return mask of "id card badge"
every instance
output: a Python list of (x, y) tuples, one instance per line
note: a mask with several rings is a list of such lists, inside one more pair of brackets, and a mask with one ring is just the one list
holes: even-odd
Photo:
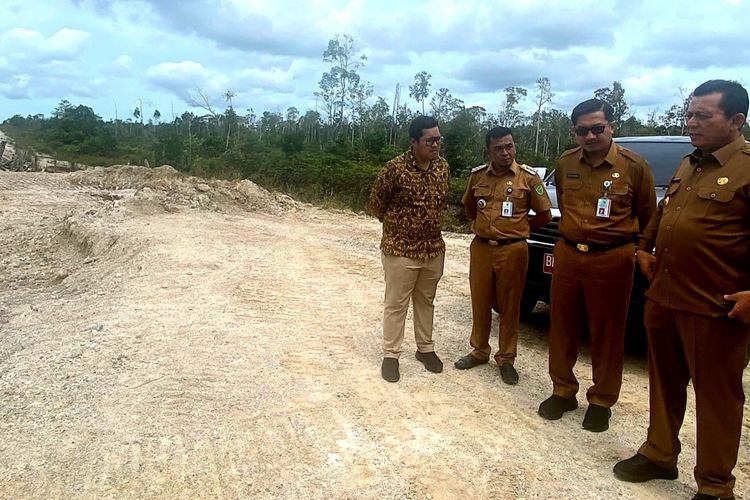
[(503, 217), (507, 217), (509, 218), (513, 216), (513, 202), (511, 201), (504, 201), (502, 204), (501, 216)]
[(596, 216), (598, 218), (608, 219), (610, 216), (611, 203), (611, 199), (607, 197), (603, 197), (598, 199), (597, 203)]

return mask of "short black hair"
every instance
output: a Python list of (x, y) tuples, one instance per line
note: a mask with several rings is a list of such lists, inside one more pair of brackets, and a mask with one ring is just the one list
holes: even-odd
[(605, 101), (593, 98), (582, 102), (575, 106), (571, 114), (571, 120), (574, 127), (577, 123), (578, 118), (584, 115), (600, 111), (604, 111), (605, 118), (608, 122), (612, 122), (614, 119), (614, 112), (612, 106)]
[(730, 118), (739, 113), (743, 114), (747, 119), (748, 115), (748, 91), (739, 83), (734, 81), (717, 79), (707, 81), (698, 86), (693, 92), (693, 96), (704, 96), (715, 93), (721, 94), (721, 99), (719, 105), (727, 118)]
[(419, 141), (422, 136), (423, 130), (438, 127), (438, 121), (434, 117), (426, 116), (419, 116), (411, 122), (409, 128), (409, 132), (410, 138), (414, 139)]
[(510, 128), (502, 126), (496, 126), (489, 130), (486, 135), (485, 140), (487, 149), (490, 146), (492, 139), (496, 139), (504, 137), (510, 135), (511, 137), (513, 136), (512, 131)]

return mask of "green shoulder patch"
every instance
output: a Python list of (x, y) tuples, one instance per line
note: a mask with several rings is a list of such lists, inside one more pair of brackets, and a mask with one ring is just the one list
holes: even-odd
[(534, 186), (534, 190), (539, 196), (543, 196), (545, 193), (545, 189), (543, 185), (544, 184), (536, 184), (538, 185)]

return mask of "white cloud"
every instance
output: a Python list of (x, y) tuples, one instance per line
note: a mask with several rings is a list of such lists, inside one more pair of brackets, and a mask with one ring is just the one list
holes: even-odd
[(122, 68), (130, 68), (133, 62), (133, 58), (126, 54), (122, 54), (113, 60), (113, 64)]
[(3, 47), (3, 51), (12, 59), (36, 61), (74, 58), (79, 54), (83, 45), (90, 37), (89, 33), (79, 30), (64, 28), (59, 30), (49, 37), (40, 32), (23, 28), (15, 28), (0, 34), (0, 43)]
[(205, 82), (207, 78), (207, 73), (202, 64), (192, 61), (184, 61), (180, 62), (165, 62), (149, 67), (146, 72), (146, 77), (152, 81), (171, 82), (179, 82), (192, 81)]
[(228, 88), (237, 93), (235, 108), (280, 111), (294, 105), (302, 112), (315, 106), (314, 94), (322, 73), (331, 67), (321, 59), (329, 39), (339, 34), (353, 34), (359, 50), (370, 58), (358, 74), (373, 84), (376, 94), (391, 104), (396, 83), (402, 86), (401, 101), (415, 107), (407, 92), (415, 73), (424, 70), (432, 75), (432, 91), (444, 86), (469, 105), (479, 104), (494, 112), (503, 99), (502, 89), (509, 85), (526, 87), (532, 96), (535, 80), (546, 75), (551, 81), (555, 106), (566, 112), (580, 100), (590, 97), (595, 89), (621, 81), (632, 109), (669, 108), (679, 87), (692, 87), (709, 78), (728, 78), (750, 82), (750, 49), (741, 43), (745, 34), (747, 0), (722, 0), (711, 12), (712, 23), (696, 22), (704, 18), (707, 3), (678, 0), (579, 0), (572, 2), (521, 0), (500, 4), (486, 0), (447, 0), (437, 5), (398, 0), (190, 0), (72, 0), (67, 9), (54, 9), (44, 0), (18, 1), (12, 15), (0, 16), (0, 109), (6, 114), (33, 114), (50, 110), (62, 98), (88, 105), (105, 116), (115, 100), (121, 104), (149, 98), (160, 109), (182, 106), (198, 86), (224, 107), (221, 96)]
[(47, 44), (52, 51), (63, 53), (74, 53), (78, 51), (83, 43), (89, 39), (90, 34), (84, 31), (73, 29), (65, 28), (58, 31), (47, 40)]

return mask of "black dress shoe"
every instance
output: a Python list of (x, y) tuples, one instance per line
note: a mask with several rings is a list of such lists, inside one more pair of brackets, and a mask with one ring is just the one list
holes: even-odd
[(472, 368), (482, 364), (486, 364), (489, 360), (483, 361), (478, 359), (471, 354), (467, 354), (455, 362), (454, 363), (455, 368), (463, 370)]
[(384, 358), (381, 368), (381, 374), (384, 379), (389, 382), (396, 382), (400, 379), (399, 366), (399, 360), (396, 358)]
[(583, 428), (592, 432), (601, 432), (606, 431), (609, 427), (609, 419), (611, 416), (611, 409), (609, 408), (594, 404), (590, 404), (587, 410), (582, 424)]
[(416, 351), (415, 355), (416, 359), (423, 363), (426, 369), (431, 372), (436, 373), (442, 372), (443, 368), (443, 363), (434, 352), (424, 352)]
[(721, 497), (710, 495), (703, 493), (697, 493), (693, 498), (692, 496), (692, 500), (735, 500), (735, 496), (727, 497)]
[(619, 462), (614, 466), (613, 470), (616, 477), (621, 480), (631, 482), (643, 482), (655, 479), (662, 479), (673, 480), (678, 478), (678, 471), (676, 467), (670, 468), (664, 468), (659, 466), (643, 455), (639, 453), (630, 458)]
[(550, 420), (556, 420), (561, 418), (565, 412), (575, 410), (578, 406), (577, 400), (574, 398), (568, 399), (557, 395), (553, 395), (541, 403), (538, 410), (538, 414), (544, 418)]
[(515, 369), (513, 365), (509, 363), (504, 363), (500, 365), (500, 369), (501, 377), (504, 382), (509, 385), (515, 385), (518, 383), (519, 377), (518, 373)]

